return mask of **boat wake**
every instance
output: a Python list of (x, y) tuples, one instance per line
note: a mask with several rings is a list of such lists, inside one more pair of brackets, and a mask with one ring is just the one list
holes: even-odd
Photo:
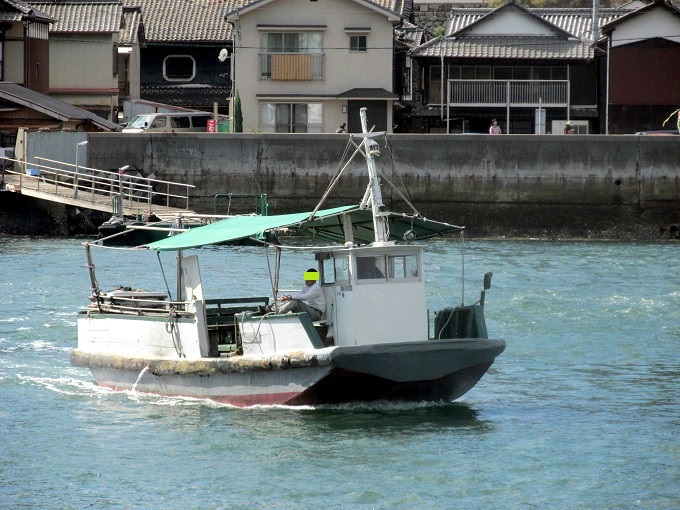
[[(112, 398), (118, 399), (122, 396), (135, 404), (152, 405), (164, 407), (198, 407), (239, 411), (240, 413), (281, 412), (293, 412), (297, 414), (319, 416), (345, 414), (370, 414), (389, 415), (398, 413), (423, 412), (427, 414), (453, 411), (458, 412), (462, 410), (463, 414), (476, 413), (462, 402), (444, 401), (402, 402), (394, 401), (354, 402), (356, 403), (291, 406), (285, 405), (258, 405), (243, 407), (218, 402), (205, 398), (161, 395), (152, 393), (140, 392), (135, 389), (119, 391), (100, 386), (89, 380), (70, 377), (46, 377), (30, 376), (18, 374), (16, 378), (26, 384), (32, 384), (61, 395), (81, 397)], [(143, 370), (139, 378), (140, 379), (147, 373)]]
[(29, 376), (17, 374), (16, 378), (21, 381), (39, 386), (59, 394), (73, 396), (87, 396), (107, 394), (115, 394), (112, 390), (99, 386), (93, 381), (68, 377), (45, 377)]

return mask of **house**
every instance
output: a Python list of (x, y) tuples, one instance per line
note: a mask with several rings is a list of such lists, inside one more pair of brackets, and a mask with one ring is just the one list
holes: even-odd
[(5, 133), (11, 133), (15, 139), (18, 128), (43, 129), (74, 131), (116, 131), (118, 125), (82, 108), (77, 107), (48, 95), (43, 94), (11, 82), (0, 82), (0, 110), (3, 114), (0, 118), (0, 129)]
[(38, 92), (45, 93), (49, 92), (49, 25), (57, 20), (28, 3), (18, 0), (0, 0), (0, 81), (12, 82)]
[(139, 96), (130, 95), (132, 99), (141, 99), (148, 103), (160, 103), (186, 109), (212, 111), (214, 104), (218, 103), (218, 112), (225, 115), (229, 113), (229, 101), (231, 94), (231, 26), (224, 21), (224, 17), (234, 4), (234, 0), (122, 0), (126, 9), (139, 9), (141, 21), (139, 76)]
[(118, 81), (119, 99), (118, 122), (122, 122), (124, 110), (123, 105), (126, 101), (140, 99), (140, 45), (144, 40), (144, 34), (142, 22), (141, 10), (140, 6), (123, 6), (123, 12), (120, 30), (118, 35), (117, 54)]
[[(0, 85), (8, 83), (46, 94), (49, 90), (49, 24), (56, 21), (45, 13), (35, 9), (29, 4), (20, 0), (0, 0)], [(14, 145), (19, 112), (12, 102), (0, 98), (0, 147)]]
[(607, 133), (633, 133), (637, 131), (662, 129), (662, 121), (680, 106), (680, 10), (668, 2), (660, 0), (655, 1), (606, 24), (601, 29), (603, 37), (598, 44), (607, 54), (609, 63), (606, 76), (606, 105), (605, 110)]
[(49, 33), (50, 37), (49, 54), (50, 61), (49, 82), (49, 93), (52, 97), (87, 110), (111, 121), (116, 121), (119, 104), (118, 65), (117, 42), (122, 22), (123, 8), (120, 0), (69, 0), (51, 1), (39, 0), (31, 3), (33, 6), (56, 20), (50, 27)]
[(394, 102), (394, 117), (393, 124), (395, 132), (403, 132), (410, 131), (410, 119), (405, 115), (414, 107), (412, 86), (413, 82), (413, 64), (408, 52), (426, 42), (427, 33), (424, 29), (405, 20), (399, 26), (395, 27), (394, 34), (394, 92), (400, 96), (399, 101)]
[[(410, 52), (413, 62), (414, 100), (421, 105), (411, 113), (412, 130), (416, 132), (488, 132), (491, 118), (497, 118), (504, 133), (530, 133), (561, 132), (566, 120), (573, 120), (580, 133), (599, 133), (605, 121), (600, 107), (605, 103), (604, 89), (601, 85), (606, 63), (605, 52), (592, 46), (593, 13), (591, 9), (528, 9), (513, 0), (496, 9), (453, 8), (446, 37), (431, 40)], [(623, 9), (600, 9), (597, 26), (607, 23), (629, 12)]]
[(369, 125), (378, 130), (393, 131), (393, 103), (400, 97), (393, 91), (393, 30), (409, 13), (411, 2), (394, 0), (241, 0), (236, 2), (225, 18), (232, 27), (234, 39), (234, 84), (242, 105), (244, 131), (293, 133), (300, 132), (334, 132), (343, 123), (350, 132), (360, 131), (359, 109), (367, 106)]

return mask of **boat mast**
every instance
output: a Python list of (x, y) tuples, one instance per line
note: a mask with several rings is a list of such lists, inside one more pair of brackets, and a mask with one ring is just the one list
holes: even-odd
[[(367, 128), (366, 107), (361, 107), (360, 112), (361, 124), (364, 137), (364, 155), (366, 159), (369, 177), (369, 185), (374, 227), (375, 244), (387, 242), (388, 238), (388, 230), (384, 214), (384, 205), (382, 199), (381, 189), (373, 156), (380, 154), (378, 143), (371, 137), (381, 133), (369, 133)], [(362, 206), (366, 205), (363, 200)]]

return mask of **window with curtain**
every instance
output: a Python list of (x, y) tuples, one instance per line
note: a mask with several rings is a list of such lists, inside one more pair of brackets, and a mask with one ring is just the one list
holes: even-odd
[(321, 133), (323, 125), (322, 103), (283, 103), (260, 103), (260, 127), (266, 132), (289, 133)]
[(270, 53), (321, 53), (323, 49), (323, 32), (263, 32), (261, 35), (261, 50)]
[(304, 31), (306, 32), (261, 32), (260, 53), (260, 79), (269, 80), (299, 81), (322, 80), (324, 75), (323, 68), (324, 63), (323, 46), (323, 32)]

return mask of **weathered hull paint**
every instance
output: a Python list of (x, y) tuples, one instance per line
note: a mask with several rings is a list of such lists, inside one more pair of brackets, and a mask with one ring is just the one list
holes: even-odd
[(294, 369), (283, 372), (257, 372), (253, 371), (237, 374), (173, 375), (155, 375), (150, 370), (142, 374), (113, 368), (109, 369), (92, 368), (91, 372), (99, 385), (115, 390), (134, 390), (140, 392), (176, 397), (186, 397), (211, 400), (220, 403), (242, 407), (256, 405), (270, 405), (285, 404), (297, 397), (316, 382), (321, 379), (330, 371), (330, 367), (316, 367), (306, 369), (302, 368)]
[(193, 360), (146, 359), (73, 351), (71, 359), (73, 365), (89, 368), (99, 385), (117, 390), (131, 390), (168, 396), (185, 396), (239, 406), (266, 405), (311, 405), (382, 400), (409, 401), (444, 401), (456, 399), (473, 387), (505, 347), (504, 340), (464, 339), (352, 347), (339, 347), (260, 358), (234, 356), (227, 358), (204, 358)]

